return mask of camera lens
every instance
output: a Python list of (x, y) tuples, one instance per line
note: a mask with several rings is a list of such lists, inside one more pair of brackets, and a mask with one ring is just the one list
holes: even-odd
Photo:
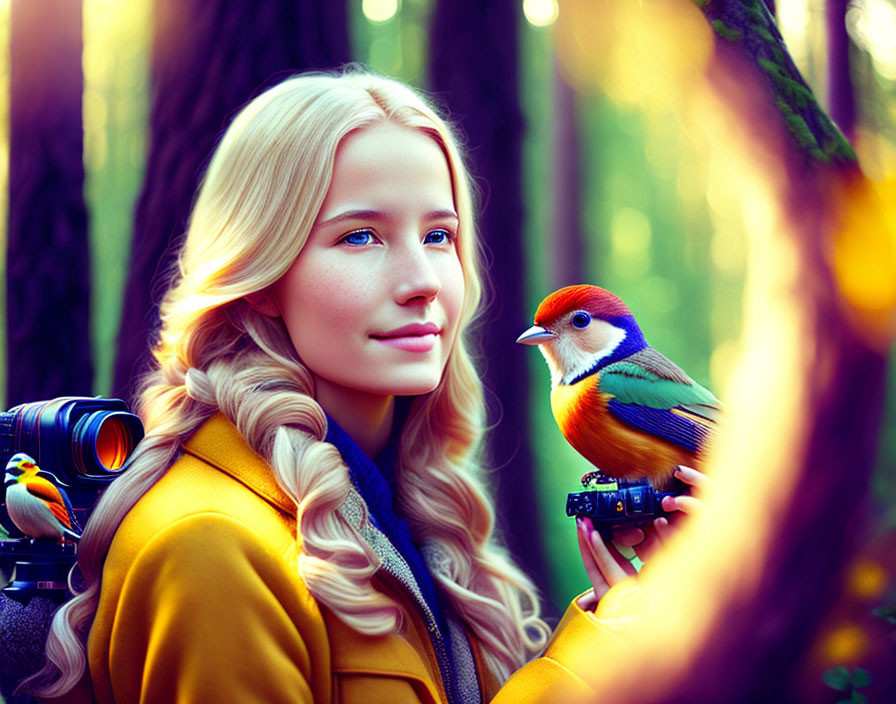
[(132, 449), (130, 436), (122, 421), (116, 418), (108, 418), (102, 424), (97, 437), (96, 446), (98, 459), (103, 466), (110, 470), (117, 470), (121, 468)]
[(72, 437), (73, 449), (85, 474), (89, 475), (113, 473), (121, 469), (134, 447), (134, 439), (142, 438), (142, 428), (135, 427), (135, 422), (140, 424), (134, 415), (120, 412), (97, 411), (82, 416), (75, 425)]
[(16, 452), (24, 452), (32, 456), (43, 470), (54, 474), (63, 487), (71, 487), (82, 482), (89, 484), (95, 480), (108, 481), (118, 474), (143, 436), (143, 427), (138, 417), (128, 412), (126, 404), (122, 400), (84, 397), (60, 397), (55, 399), (20, 405), (5, 413), (0, 413), (0, 466)]

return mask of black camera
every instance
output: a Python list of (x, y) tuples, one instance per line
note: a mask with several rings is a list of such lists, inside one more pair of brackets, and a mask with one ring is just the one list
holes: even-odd
[[(121, 400), (84, 397), (62, 397), (51, 400), (19, 405), (0, 415), (0, 468), (5, 467), (14, 454), (21, 452), (32, 457), (43, 475), (51, 480), (68, 498), (76, 521), (83, 527), (104, 488), (119, 474), (133, 450), (144, 434), (142, 423)], [(10, 538), (0, 541), (0, 584), (10, 583), (1, 591), (4, 595), (23, 603), (33, 596), (44, 596), (61, 603), (68, 597), (67, 576), (77, 558), (77, 545), (46, 538), (29, 539), (15, 525), (7, 513), (5, 489), (0, 498), (0, 524)]]
[(656, 518), (669, 515), (662, 507), (662, 500), (667, 496), (676, 496), (687, 492), (687, 485), (675, 478), (668, 491), (657, 491), (648, 480), (628, 480), (612, 478), (599, 472), (592, 472), (582, 477), (582, 482), (589, 490), (568, 494), (566, 506), (567, 515), (591, 519), (593, 525), (605, 541), (611, 540), (614, 527), (639, 527), (649, 524)]

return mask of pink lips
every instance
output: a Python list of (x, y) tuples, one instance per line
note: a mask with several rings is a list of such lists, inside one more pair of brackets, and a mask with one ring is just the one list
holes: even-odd
[(370, 334), (372, 338), (381, 343), (393, 348), (411, 352), (421, 353), (430, 351), (435, 345), (437, 336), (441, 333), (441, 329), (434, 323), (416, 323), (401, 327), (385, 333)]

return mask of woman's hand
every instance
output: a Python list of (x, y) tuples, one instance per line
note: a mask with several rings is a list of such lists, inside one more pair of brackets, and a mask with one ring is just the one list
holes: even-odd
[(580, 551), (585, 569), (594, 590), (579, 600), (579, 606), (584, 610), (594, 610), (599, 600), (608, 592), (610, 588), (627, 577), (636, 575), (636, 571), (628, 559), (622, 556), (613, 543), (607, 544), (593, 525), (590, 518), (577, 518), (577, 534)]
[[(702, 508), (702, 501), (695, 496), (681, 495), (665, 497), (661, 506), (668, 512), (676, 512), (670, 518), (660, 517), (644, 528), (620, 528), (614, 531), (612, 542), (608, 545), (594, 528), (589, 518), (577, 518), (578, 540), (585, 569), (593, 586), (593, 592), (579, 600), (580, 607), (591, 611), (610, 588), (625, 578), (637, 574), (635, 569), (615, 546), (633, 547), (641, 562), (645, 561), (675, 532), (677, 524), (688, 514), (694, 514)], [(710, 480), (704, 474), (690, 467), (681, 466), (676, 469), (674, 476), (699, 491)]]

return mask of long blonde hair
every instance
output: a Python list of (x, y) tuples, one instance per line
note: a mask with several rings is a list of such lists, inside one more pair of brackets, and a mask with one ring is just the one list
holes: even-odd
[(458, 337), (438, 388), (414, 401), (400, 441), (398, 499), (416, 541), (437, 547), (442, 559), (432, 578), (481, 646), (487, 666), (501, 681), (543, 647), (549, 630), (541, 619), (533, 585), (493, 538), (494, 510), (482, 482), (479, 454), (485, 418), (482, 387), (470, 356), (467, 332), (481, 301), (479, 258), (470, 184), (457, 143), (447, 125), (419, 95), (398, 81), (353, 70), (340, 74), (307, 74), (288, 79), (247, 103), (226, 131), (210, 163), (192, 213), (174, 280), (160, 306), (161, 327), (153, 348), (154, 368), (142, 381), (136, 408), (147, 431), (126, 472), (107, 489), (87, 525), (80, 545), (78, 562), (86, 587), (56, 613), (47, 646), (48, 665), (38, 676), (40, 695), (50, 697), (68, 692), (86, 670), (85, 640), (98, 605), (103, 562), (119, 524), (139, 499), (170, 467), (181, 443), (218, 410), (232, 421), (250, 446), (268, 461), (282, 489), (295, 500), (301, 550), (297, 570), (313, 596), (354, 629), (367, 634), (387, 634), (400, 626), (400, 607), (369, 583), (378, 559), (338, 511), (352, 487), (346, 467), (335, 447), (325, 442), (326, 417), (314, 397), (313, 379), (296, 355), (282, 321), (259, 314), (243, 298), (276, 282), (300, 253), (329, 189), (337, 147), (348, 134), (384, 120), (427, 133), (447, 155), (459, 220), (458, 253), (464, 273), (465, 295)]

